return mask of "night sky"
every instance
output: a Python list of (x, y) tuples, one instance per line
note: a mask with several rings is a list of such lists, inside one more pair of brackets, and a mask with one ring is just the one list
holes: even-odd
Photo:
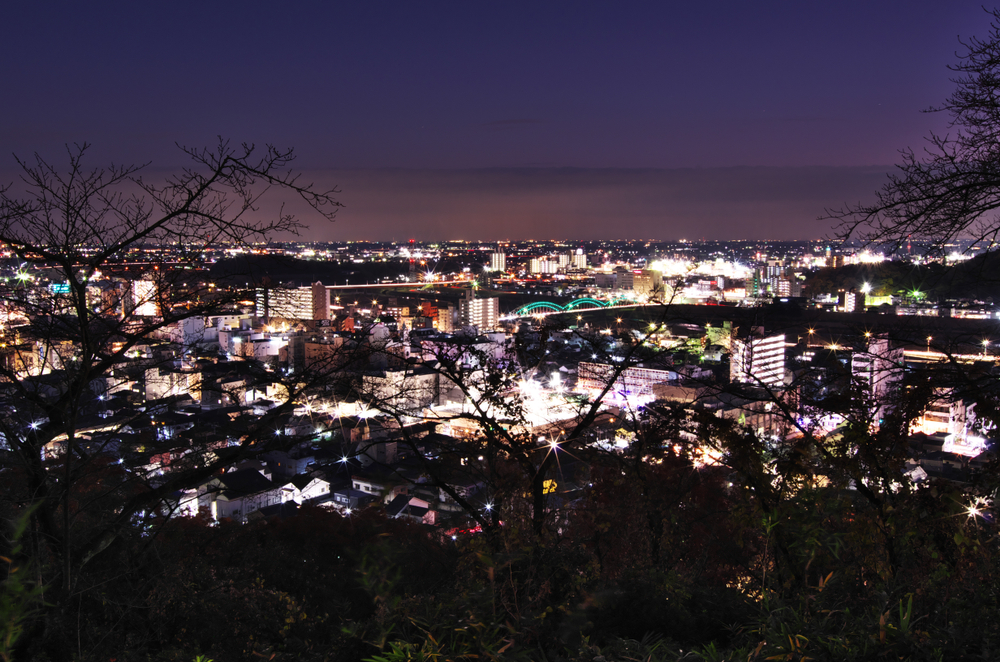
[(986, 36), (989, 21), (978, 0), (685, 2), (369, 2), (209, 3), (12, 3), (4, 9), (0, 43), (2, 182), (11, 180), (13, 157), (39, 153), (58, 164), (66, 143), (91, 142), (91, 164), (152, 161), (152, 167), (169, 169), (182, 163), (174, 144), (213, 145), (217, 137), (295, 147), (305, 177), (339, 186), (345, 207), (333, 226), (316, 222), (306, 236), (311, 239), (690, 238), (813, 238), (830, 234), (829, 223), (816, 220), (827, 207), (860, 200), (879, 187), (902, 147), (919, 147), (929, 130), (945, 130), (946, 116), (919, 112), (945, 99), (959, 36)]

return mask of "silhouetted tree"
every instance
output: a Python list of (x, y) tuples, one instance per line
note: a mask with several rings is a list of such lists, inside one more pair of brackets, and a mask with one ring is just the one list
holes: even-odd
[(858, 238), (867, 243), (900, 247), (909, 239), (928, 243), (930, 252), (941, 255), (954, 239), (969, 238), (986, 247), (992, 246), (1000, 229), (1000, 218), (996, 213), (1000, 205), (1000, 110), (996, 100), (1000, 90), (1000, 9), (987, 12), (993, 18), (987, 37), (964, 40), (958, 63), (950, 66), (956, 89), (943, 104), (929, 110), (950, 114), (950, 131), (942, 135), (931, 133), (923, 150), (903, 150), (898, 174), (891, 175), (873, 204), (850, 206), (830, 213), (830, 217), (840, 221), (839, 235)]
[[(264, 191), (274, 188), (300, 197), (323, 218), (332, 219), (338, 205), (331, 194), (301, 183), (289, 168), (292, 152), (221, 142), (215, 149), (183, 149), (192, 165), (162, 182), (144, 179), (142, 165), (91, 169), (85, 165), (87, 144), (68, 148), (69, 164), (64, 171), (37, 156), (31, 161), (19, 160), (22, 182), (0, 189), (0, 243), (8, 276), (1, 282), (3, 358), (0, 362), (1, 432), (4, 474), (0, 503), (6, 517), (30, 511), (30, 533), (24, 548), (37, 560), (45, 588), (46, 615), (24, 641), (38, 640), (43, 622), (49, 630), (44, 642), (57, 650), (66, 644), (67, 611), (89, 590), (80, 573), (122, 535), (136, 535), (162, 514), (178, 490), (192, 486), (223, 467), (257, 453), (274, 440), (274, 422), (281, 408), (262, 418), (243, 416), (226, 423), (227, 443), (204, 446), (178, 442), (157, 451), (183, 458), (166, 473), (149, 469), (149, 451), (158, 439), (154, 433), (139, 444), (110, 442), (108, 433), (149, 422), (148, 415), (106, 419), (103, 405), (124, 370), (157, 368), (162, 358), (179, 358), (191, 347), (176, 337), (186, 322), (225, 308), (246, 293), (222, 294), (196, 276), (208, 249), (224, 244), (239, 247), (303, 227), (294, 216), (282, 212), (270, 219), (257, 209)], [(242, 376), (246, 384), (274, 377), (252, 368)], [(111, 280), (112, 270), (129, 268), (132, 275)]]

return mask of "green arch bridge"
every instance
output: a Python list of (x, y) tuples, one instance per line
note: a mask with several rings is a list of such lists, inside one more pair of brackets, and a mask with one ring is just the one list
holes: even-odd
[(573, 300), (564, 305), (546, 301), (533, 302), (522, 306), (513, 311), (510, 316), (514, 317), (529, 316), (540, 312), (553, 313), (568, 312), (576, 310), (610, 307), (632, 302), (627, 297), (617, 297), (608, 301), (603, 301), (588, 297)]

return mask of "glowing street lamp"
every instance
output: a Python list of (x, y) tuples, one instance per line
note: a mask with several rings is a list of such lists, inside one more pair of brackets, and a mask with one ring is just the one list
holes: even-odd
[(871, 292), (872, 287), (870, 283), (866, 282), (864, 282), (861, 288), (861, 292), (866, 295)]
[(929, 354), (930, 350), (930, 344), (933, 338), (930, 334), (926, 337), (927, 345), (927, 351)]
[(981, 518), (985, 518), (985, 510), (990, 507), (990, 502), (986, 499), (982, 497), (976, 497), (966, 508), (966, 513), (970, 519)]

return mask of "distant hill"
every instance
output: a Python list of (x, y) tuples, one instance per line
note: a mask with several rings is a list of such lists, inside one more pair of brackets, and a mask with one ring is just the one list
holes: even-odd
[(970, 260), (948, 266), (936, 263), (920, 265), (902, 261), (885, 262), (874, 264), (849, 265), (838, 268), (823, 268), (807, 276), (805, 291), (808, 296), (852, 288), (859, 289), (866, 283), (870, 284), (874, 295), (888, 295), (916, 291), (924, 293), (929, 300), (959, 299), (1000, 300), (1000, 252), (994, 251), (979, 255)]
[(385, 278), (392, 278), (408, 272), (409, 265), (400, 261), (354, 263), (350, 262), (335, 262), (320, 260), (305, 260), (279, 255), (242, 255), (219, 261), (210, 267), (210, 271), (217, 282), (236, 284), (244, 282), (260, 285), (283, 283), (304, 286), (320, 280), (327, 285), (373, 283)]

